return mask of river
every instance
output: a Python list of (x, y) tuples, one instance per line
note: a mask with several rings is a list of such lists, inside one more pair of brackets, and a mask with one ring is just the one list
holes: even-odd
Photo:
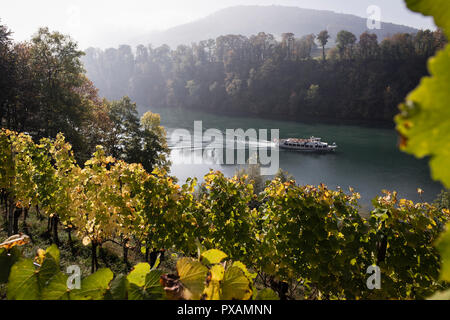
[[(168, 109), (162, 110), (154, 109), (150, 111), (161, 114), (161, 122), (168, 132), (169, 146), (175, 145), (169, 139), (174, 129), (188, 129), (193, 135), (194, 121), (202, 120), (203, 130), (214, 128), (223, 132), (227, 129), (269, 129), (280, 129), (280, 138), (317, 136), (330, 143), (335, 142), (338, 146), (338, 151), (333, 154), (312, 154), (280, 150), (279, 157), (280, 167), (294, 176), (298, 184), (310, 184), (315, 185), (323, 183), (332, 188), (340, 187), (347, 190), (351, 186), (362, 195), (360, 202), (363, 207), (370, 207), (371, 200), (381, 193), (382, 189), (398, 191), (399, 196), (416, 201), (433, 201), (442, 188), (441, 184), (433, 181), (430, 176), (430, 171), (426, 160), (419, 160), (410, 155), (401, 152), (397, 147), (398, 137), (394, 129), (374, 128), (352, 125), (338, 125), (314, 123), (306, 123), (243, 117), (235, 117), (203, 113), (178, 109)], [(197, 177), (201, 182), (204, 175), (211, 169), (222, 171), (227, 176), (232, 176), (241, 165), (224, 165), (207, 163), (199, 164), (191, 164), (181, 163), (180, 158), (193, 150), (180, 150), (173, 148), (171, 158), (174, 163), (171, 168), (171, 174), (175, 176), (183, 183), (189, 177)], [(417, 188), (423, 189), (424, 193), (420, 196), (417, 192)]]

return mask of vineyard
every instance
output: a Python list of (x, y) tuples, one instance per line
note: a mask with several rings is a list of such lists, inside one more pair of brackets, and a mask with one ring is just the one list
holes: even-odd
[[(181, 185), (163, 169), (158, 168), (148, 173), (141, 164), (129, 163), (109, 156), (101, 145), (85, 164), (77, 163), (71, 144), (59, 133), (55, 139), (43, 138), (37, 141), (27, 134), (1, 129), (0, 134), (0, 181), (2, 220), (9, 238), (0, 245), (0, 293), (4, 291), (7, 299), (93, 300), (110, 299), (126, 300), (161, 299), (184, 300), (313, 299), (450, 299), (450, 210), (430, 203), (418, 203), (398, 198), (395, 191), (383, 191), (373, 202), (373, 209), (368, 216), (363, 216), (358, 202), (359, 194), (353, 190), (332, 190), (325, 186), (301, 186), (292, 180), (276, 178), (267, 182), (262, 193), (255, 193), (253, 185), (245, 175), (227, 178), (220, 172), (209, 172), (200, 186), (194, 178)], [(421, 85), (411, 93), (396, 119), (398, 130), (402, 138), (401, 149), (419, 157), (429, 156), (433, 178), (450, 188), (449, 149), (449, 116), (450, 47), (448, 46), (429, 62), (431, 76), (423, 79)], [(83, 278), (79, 289), (68, 289), (67, 284), (68, 276), (61, 267), (61, 247), (69, 247), (75, 259), (79, 242), (88, 249), (91, 275)], [(436, 23), (450, 35), (448, 11), (439, 8), (450, 7), (447, 1), (407, 0), (409, 7), (413, 10), (434, 16)], [(107, 267), (103, 267), (99, 257), (104, 247), (110, 244), (120, 248), (124, 273), (115, 274)], [(38, 250), (32, 258), (26, 248), (35, 241), (30, 232), (30, 218), (45, 226), (49, 248)], [(366, 270), (374, 264), (381, 269), (381, 288), (373, 290), (368, 288)], [(176, 255), (175, 265), (165, 273), (160, 267), (162, 253)], [(129, 260), (130, 254), (142, 261), (132, 267)], [(67, 234), (62, 241), (61, 233)]]
[[(268, 290), (273, 289), (281, 299), (291, 296), (294, 290), (304, 298), (316, 299), (425, 298), (446, 285), (439, 281), (440, 257), (433, 245), (450, 217), (448, 210), (441, 210), (427, 203), (416, 203), (396, 197), (396, 193), (387, 192), (374, 201), (374, 209), (367, 220), (358, 213), (358, 193), (331, 190), (324, 186), (297, 186), (294, 181), (272, 180), (258, 196), (253, 191), (253, 185), (245, 182), (247, 177), (226, 178), (221, 172), (210, 172), (201, 187), (202, 192), (195, 193), (195, 179), (182, 186), (177, 185), (166, 172), (158, 170), (148, 174), (139, 164), (130, 164), (106, 156), (101, 146), (82, 168), (76, 164), (69, 144), (61, 134), (54, 140), (44, 139), (35, 144), (28, 135), (2, 130), (0, 134), (1, 184), (5, 218), (9, 235), (18, 234), (20, 224), (26, 229), (26, 219), (31, 213), (40, 215), (47, 224), (53, 246), (37, 255), (37, 270), (32, 260), (21, 258), (19, 246), (1, 249), (1, 268), (3, 283), (8, 279), (7, 296), (12, 299), (63, 298), (105, 298), (105, 294), (117, 286), (131, 290), (126, 296), (131, 299), (163, 297), (164, 287), (171, 298), (257, 298), (257, 289), (250, 289), (255, 277)], [(128, 265), (127, 250), (139, 251), (148, 260), (149, 251), (165, 249), (193, 258), (182, 258), (177, 261), (177, 276), (164, 274), (149, 267), (158, 263), (138, 264), (129, 275), (114, 278), (110, 270), (99, 267), (97, 252), (108, 241), (123, 247), (124, 264)], [(84, 280), (82, 287), (91, 290), (93, 285), (99, 286), (93, 295), (57, 293), (53, 288), (63, 288), (67, 278), (59, 269), (59, 253), (55, 246), (59, 244), (58, 227), (62, 229), (91, 249), (91, 275)], [(381, 290), (368, 290), (366, 269), (373, 264), (380, 266), (383, 277)], [(139, 289), (121, 282), (135, 278)], [(226, 257), (238, 262), (225, 265), (219, 263)], [(212, 251), (218, 257), (207, 258)], [(23, 290), (28, 285), (34, 290)], [(190, 289), (185, 293), (180, 287)], [(23, 215), (22, 224), (17, 220)]]

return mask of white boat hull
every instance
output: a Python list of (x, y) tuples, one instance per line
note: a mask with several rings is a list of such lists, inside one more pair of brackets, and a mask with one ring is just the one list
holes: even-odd
[(309, 140), (305, 140), (302, 142), (297, 142), (297, 140), (289, 139), (285, 139), (278, 142), (279, 148), (283, 149), (303, 152), (316, 153), (325, 153), (334, 152), (337, 148), (336, 144), (330, 145), (319, 140), (313, 141)]

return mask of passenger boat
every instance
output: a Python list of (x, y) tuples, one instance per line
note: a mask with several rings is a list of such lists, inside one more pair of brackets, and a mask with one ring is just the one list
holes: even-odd
[(334, 152), (337, 148), (336, 143), (330, 144), (321, 141), (321, 139), (313, 136), (308, 139), (295, 139), (297, 138), (282, 139), (278, 141), (279, 147), (285, 149), (301, 151), (308, 152)]

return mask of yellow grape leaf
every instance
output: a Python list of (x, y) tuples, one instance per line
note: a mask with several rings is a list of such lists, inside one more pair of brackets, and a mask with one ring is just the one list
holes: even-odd
[(225, 271), (223, 266), (221, 265), (215, 265), (210, 269), (211, 277), (211, 281), (221, 281), (223, 280)]
[(245, 275), (241, 268), (233, 266), (225, 272), (222, 284), (222, 300), (246, 300), (250, 299), (252, 295), (252, 291), (250, 287), (250, 282)]
[(192, 300), (199, 300), (203, 292), (205, 285), (206, 278), (208, 270), (205, 266), (198, 261), (188, 258), (183, 258), (177, 261), (177, 269), (180, 280), (188, 291), (190, 291)]
[(217, 281), (211, 281), (205, 289), (203, 294), (204, 294), (206, 300), (221, 300), (221, 292), (220, 283)]
[(140, 287), (144, 286), (147, 274), (151, 271), (150, 265), (147, 263), (138, 263), (129, 274), (127, 278), (129, 282), (135, 284)]
[(215, 264), (220, 263), (223, 259), (227, 258), (227, 254), (221, 251), (216, 249), (212, 249), (202, 253), (201, 257), (201, 261), (205, 264)]

